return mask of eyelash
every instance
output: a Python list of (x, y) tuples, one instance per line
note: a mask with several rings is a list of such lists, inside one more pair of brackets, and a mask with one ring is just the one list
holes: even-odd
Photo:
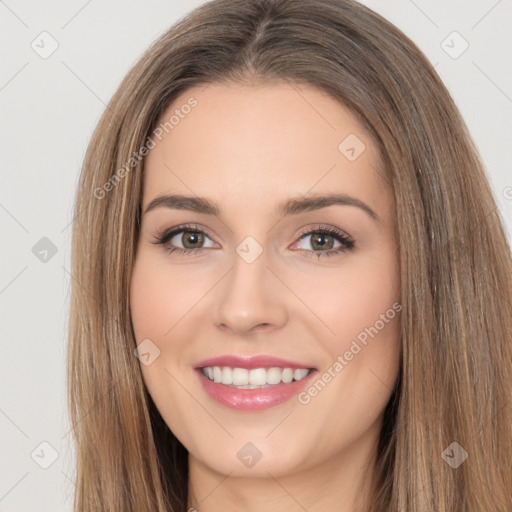
[[(299, 252), (306, 252), (310, 257), (317, 258), (331, 256), (349, 251), (354, 248), (354, 240), (342, 232), (334, 228), (319, 227), (305, 232), (300, 235), (298, 241), (307, 236), (313, 234), (319, 234), (331, 236), (342, 244), (342, 247), (325, 251), (317, 251), (300, 249)], [(190, 232), (198, 234), (203, 234), (210, 238), (206, 232), (197, 225), (184, 224), (163, 232), (157, 233), (155, 237), (155, 241), (150, 243), (158, 245), (163, 245), (165, 249), (169, 254), (174, 253), (184, 256), (192, 255), (208, 248), (189, 249), (185, 249), (177, 247), (170, 247), (165, 244), (176, 235), (182, 232)]]

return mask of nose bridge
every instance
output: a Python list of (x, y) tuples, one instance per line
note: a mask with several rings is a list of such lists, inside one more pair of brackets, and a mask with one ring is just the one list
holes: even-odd
[(221, 284), (215, 307), (213, 320), (216, 325), (228, 327), (233, 331), (239, 334), (246, 333), (260, 325), (280, 327), (286, 322), (287, 314), (284, 291), (279, 289), (279, 281), (267, 267), (269, 263), (266, 253), (260, 245), (256, 246), (254, 240), (246, 239), (237, 246), (231, 270)]

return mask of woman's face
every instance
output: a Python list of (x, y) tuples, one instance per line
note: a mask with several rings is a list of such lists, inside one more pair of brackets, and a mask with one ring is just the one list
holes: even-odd
[(162, 122), (168, 124), (155, 131), (145, 167), (141, 230), (131, 288), (131, 311), (143, 376), (150, 394), (167, 425), (189, 451), (191, 463), (225, 475), (280, 476), (322, 465), (325, 470), (343, 460), (362, 461), (372, 456), (384, 413), (399, 368), (399, 269), (394, 231), (396, 219), (392, 189), (379, 176), (380, 157), (374, 144), (355, 117), (340, 104), (313, 87), (280, 84), (246, 86), (216, 83), (186, 90), (167, 111)]

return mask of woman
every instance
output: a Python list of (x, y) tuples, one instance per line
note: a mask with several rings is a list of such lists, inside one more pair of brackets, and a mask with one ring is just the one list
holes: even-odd
[(511, 402), (512, 261), (504, 230), (481, 163), (458, 110), (431, 65), (411, 41), (377, 14), (350, 0), (216, 0), (198, 8), (163, 35), (128, 74), (111, 101), (94, 134), (86, 156), (77, 197), (73, 241), (73, 274), (79, 284), (72, 289), (69, 361), (70, 406), (77, 448), (76, 510), (200, 510), (479, 511), (512, 509)]

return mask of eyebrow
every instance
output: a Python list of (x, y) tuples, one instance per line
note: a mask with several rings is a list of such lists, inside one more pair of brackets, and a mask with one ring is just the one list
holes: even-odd
[[(382, 220), (377, 213), (361, 200), (344, 194), (317, 194), (317, 195), (306, 197), (298, 197), (289, 199), (279, 205), (276, 210), (277, 214), (282, 216), (293, 215), (325, 208), (334, 205), (343, 205), (356, 207), (364, 211), (375, 221), (382, 223)], [(209, 215), (220, 216), (221, 212), (220, 206), (212, 200), (206, 198), (180, 195), (161, 195), (153, 199), (149, 204), (144, 211), (145, 214), (159, 207), (192, 211)]]

